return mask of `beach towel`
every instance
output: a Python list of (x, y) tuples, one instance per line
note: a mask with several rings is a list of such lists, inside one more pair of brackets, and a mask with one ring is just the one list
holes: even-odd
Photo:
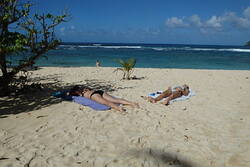
[[(176, 98), (170, 101), (169, 104), (170, 104), (177, 101), (182, 101), (188, 99), (192, 96), (195, 96), (196, 95), (195, 92), (190, 89), (189, 90), (189, 94), (186, 96), (183, 95), (183, 96)], [(156, 91), (158, 92), (148, 94), (148, 96), (153, 97), (151, 98), (155, 98), (159, 96), (163, 91)], [(162, 99), (163, 100), (166, 98)]]
[(72, 96), (65, 94), (68, 92), (66, 91), (60, 91), (52, 93), (52, 96), (59, 98), (61, 98), (65, 100), (72, 101), (79, 104), (90, 107), (91, 108), (95, 110), (107, 110), (111, 109), (110, 107), (96, 102), (90, 99), (80, 96)]

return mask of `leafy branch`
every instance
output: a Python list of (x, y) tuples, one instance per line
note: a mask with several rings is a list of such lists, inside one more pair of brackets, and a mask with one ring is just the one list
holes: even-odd
[(136, 59), (132, 58), (125, 60), (122, 59), (114, 60), (122, 66), (114, 70), (114, 72), (121, 71), (123, 72), (123, 76), (122, 79), (126, 79), (128, 80), (132, 78), (130, 77), (133, 72), (133, 68), (135, 67), (136, 63)]

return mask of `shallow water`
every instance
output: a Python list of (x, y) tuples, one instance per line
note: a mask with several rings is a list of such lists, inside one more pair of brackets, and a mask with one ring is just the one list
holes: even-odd
[[(120, 59), (136, 58), (137, 62), (136, 67), (141, 68), (177, 68), (186, 69), (184, 68), (193, 69), (215, 69), (238, 70), (250, 70), (250, 48), (248, 47), (235, 46), (189, 45), (158, 44), (132, 44), (92, 43), (64, 43), (55, 50), (49, 51), (46, 55), (48, 59), (42, 58), (37, 62), (37, 66), (95, 66), (96, 59), (100, 61), (102, 66), (107, 67), (118, 67), (119, 65), (114, 59)], [(16, 60), (20, 59), (20, 55), (19, 57), (15, 57)]]

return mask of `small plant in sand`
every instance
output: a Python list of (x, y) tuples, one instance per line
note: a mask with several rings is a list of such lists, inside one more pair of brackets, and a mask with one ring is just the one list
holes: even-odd
[(133, 72), (133, 68), (134, 68), (136, 63), (136, 59), (135, 58), (131, 58), (126, 60), (120, 59), (119, 59), (115, 61), (121, 65), (122, 66), (114, 70), (114, 72), (121, 71), (123, 72), (123, 78), (121, 79), (126, 79), (128, 80), (132, 78), (130, 77)]

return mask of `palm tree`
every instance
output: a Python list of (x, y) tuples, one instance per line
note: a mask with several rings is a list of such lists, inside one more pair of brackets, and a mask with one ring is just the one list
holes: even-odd
[(123, 73), (123, 78), (121, 79), (125, 79), (129, 80), (130, 78), (131, 73), (132, 75), (133, 69), (136, 63), (136, 59), (135, 58), (131, 58), (126, 60), (120, 59), (116, 60), (114, 60), (122, 66), (116, 69), (115, 70), (114, 72), (118, 71), (122, 71)]

